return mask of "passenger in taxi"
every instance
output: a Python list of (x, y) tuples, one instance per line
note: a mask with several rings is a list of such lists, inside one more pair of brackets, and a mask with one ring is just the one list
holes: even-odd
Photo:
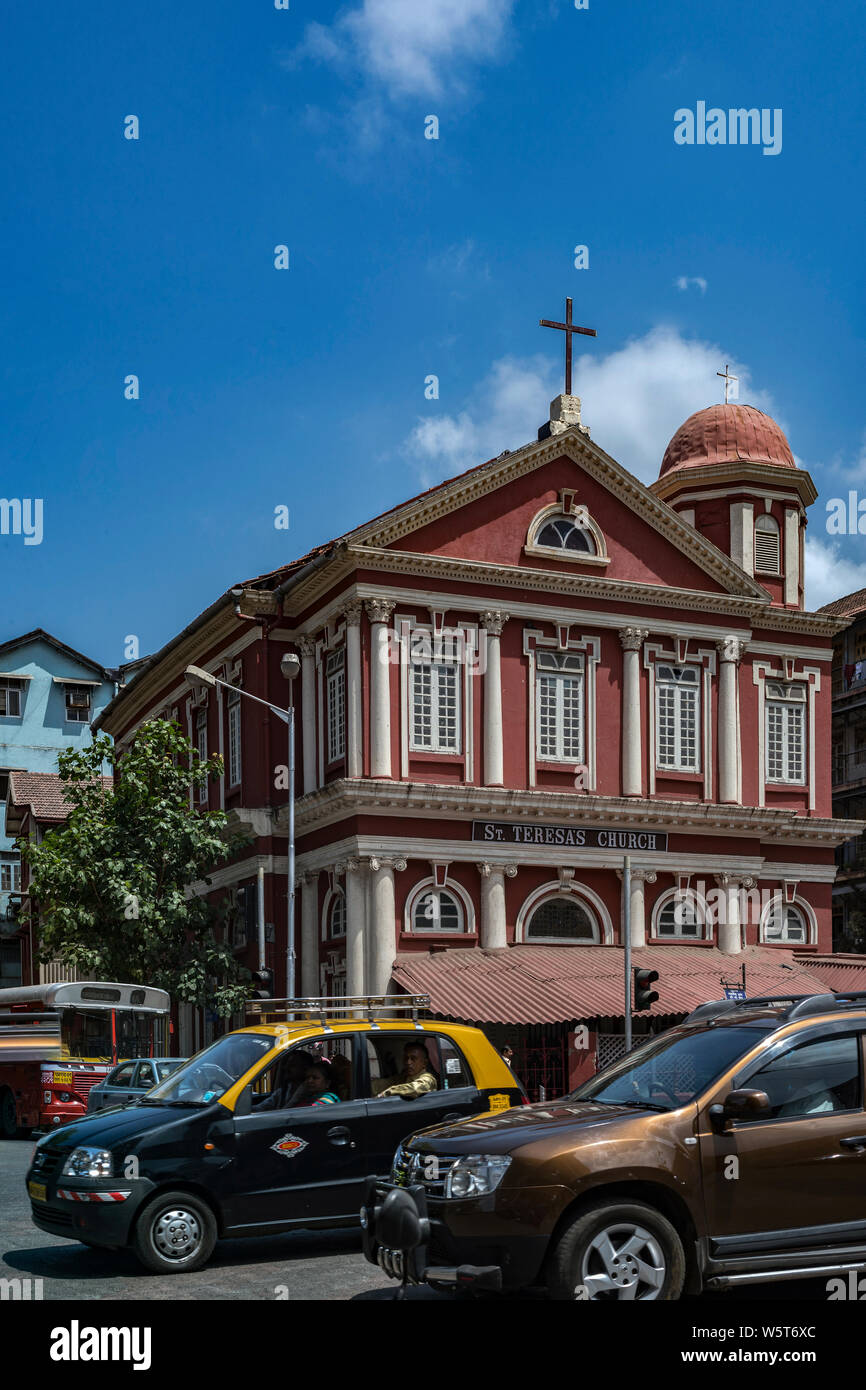
[(404, 1047), (403, 1056), (403, 1071), (396, 1076), (373, 1080), (373, 1091), (376, 1096), (401, 1096), (408, 1099), (439, 1089), (440, 1082), (432, 1067), (426, 1048), (423, 1044), (409, 1041)]
[(340, 1096), (336, 1093), (330, 1065), (327, 1060), (323, 1058), (310, 1066), (307, 1071), (305, 1081), (305, 1093), (294, 1102), (297, 1106), (307, 1106), (328, 1105), (340, 1102)]
[(284, 1109), (302, 1103), (306, 1104), (306, 1087), (305, 1083), (308, 1070), (315, 1062), (314, 1054), (303, 1050), (293, 1050), (284, 1055), (276, 1065), (273, 1089), (268, 1097), (260, 1101), (254, 1101), (256, 1112), (274, 1109)]

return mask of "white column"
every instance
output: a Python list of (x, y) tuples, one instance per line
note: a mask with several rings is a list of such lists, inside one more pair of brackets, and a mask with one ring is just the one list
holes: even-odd
[(301, 993), (303, 997), (316, 997), (320, 994), (319, 981), (319, 939), (318, 886), (318, 873), (303, 873), (298, 877), (301, 888)]
[(347, 776), (352, 777), (362, 777), (363, 744), (362, 739), (362, 691), (360, 634), (361, 602), (355, 599), (344, 608), (347, 650), (346, 689), (347, 717)]
[(724, 803), (739, 803), (739, 769), (740, 747), (737, 690), (738, 666), (746, 646), (744, 641), (735, 637), (728, 637), (717, 644), (720, 660), (718, 720), (719, 772), (719, 802)]
[(366, 610), (371, 623), (371, 702), (370, 719), (371, 777), (392, 777), (391, 752), (391, 700), (389, 623), (395, 604), (382, 598), (366, 601)]
[(303, 790), (305, 794), (315, 790), (318, 782), (317, 771), (317, 711), (315, 669), (315, 639), (308, 635), (302, 635), (296, 641), (301, 657), (302, 695), (303, 779)]
[(346, 863), (345, 887), (346, 899), (346, 992), (350, 995), (362, 995), (366, 993), (365, 976), (365, 949), (367, 929), (367, 897), (366, 886), (367, 868), (364, 862), (356, 858), (349, 858)]
[(481, 877), (481, 897), (480, 946), (485, 949), (498, 949), (507, 947), (507, 918), (505, 892), (505, 877), (516, 877), (517, 869), (515, 865), (500, 866), (481, 861), (477, 866)]
[(484, 781), (486, 785), (502, 786), (504, 779), (503, 752), (503, 724), (500, 644), (502, 631), (509, 615), (499, 610), (486, 610), (481, 615), (481, 622), (486, 634), (486, 658), (484, 676), (484, 713), (483, 736), (484, 762)]
[(742, 950), (739, 893), (740, 886), (745, 881), (726, 873), (715, 875), (717, 883), (722, 890), (723, 898), (718, 916), (718, 947), (724, 954), (739, 954)]
[(621, 629), (619, 634), (623, 649), (623, 670), (621, 715), (622, 731), (622, 795), (640, 797), (643, 793), (640, 700), (640, 653), (642, 645), (648, 635), (648, 630), (635, 627)]
[[(632, 949), (645, 947), (646, 941), (645, 883), (655, 883), (657, 875), (655, 871), (639, 868), (632, 868), (630, 872), (630, 939)], [(623, 871), (618, 870), (617, 875), (622, 882), (623, 878)]]
[(368, 970), (367, 992), (373, 995), (383, 995), (387, 993), (397, 948), (396, 906), (394, 873), (406, 868), (406, 859), (384, 859), (373, 857), (370, 861), (371, 878), (370, 895), (369, 964)]
[(800, 579), (800, 520), (798, 510), (786, 507), (785, 514), (784, 543), (784, 559), (785, 569), (784, 590), (785, 604), (799, 607), (800, 597), (799, 593)]

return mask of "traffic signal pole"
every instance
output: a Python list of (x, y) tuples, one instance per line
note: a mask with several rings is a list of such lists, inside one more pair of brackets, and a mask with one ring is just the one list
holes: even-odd
[(624, 959), (625, 969), (624, 980), (625, 992), (624, 996), (625, 1014), (625, 1042), (626, 1054), (632, 1050), (632, 1024), (631, 1001), (632, 978), (630, 918), (630, 888), (631, 866), (630, 856), (625, 856), (623, 863), (623, 896), (622, 929), (624, 940)]

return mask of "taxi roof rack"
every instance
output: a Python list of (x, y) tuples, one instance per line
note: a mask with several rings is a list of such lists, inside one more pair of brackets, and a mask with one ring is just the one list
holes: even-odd
[(246, 1013), (292, 1020), (317, 1018), (325, 1033), (334, 1032), (326, 1020), (339, 1017), (348, 1021), (363, 1015), (374, 1029), (379, 1027), (377, 1019), (388, 1016), (411, 1015), (413, 1026), (420, 1031), (419, 1015), (430, 1010), (430, 995), (403, 995), (347, 995), (283, 999), (257, 999), (246, 1002)]
[(796, 994), (775, 994), (739, 999), (709, 1001), (698, 1006), (688, 1015), (686, 1022), (718, 1017), (728, 1013), (759, 1006), (786, 1005), (783, 1016), (786, 1021), (823, 1012), (866, 1006), (866, 991), (836, 991), (828, 993)]

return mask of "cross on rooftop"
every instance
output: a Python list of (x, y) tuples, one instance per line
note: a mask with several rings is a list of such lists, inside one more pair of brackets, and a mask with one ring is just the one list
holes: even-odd
[(566, 315), (565, 322), (539, 320), (539, 325), (565, 331), (565, 395), (570, 396), (572, 392), (572, 334), (577, 333), (590, 336), (597, 336), (596, 330), (575, 325), (572, 319), (572, 298), (566, 297)]
[(726, 363), (725, 372), (717, 372), (717, 376), (724, 378), (725, 382), (725, 404), (729, 404), (729, 383), (733, 381), (738, 381), (738, 377), (730, 374), (729, 371), (729, 364)]

